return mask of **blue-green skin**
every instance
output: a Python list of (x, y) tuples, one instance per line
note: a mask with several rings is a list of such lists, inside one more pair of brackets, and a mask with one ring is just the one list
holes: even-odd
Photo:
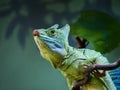
[[(68, 41), (68, 37), (70, 29), (70, 26), (67, 24), (63, 27), (59, 29), (58, 28), (58, 24), (55, 24), (55, 25), (47, 29), (38, 29), (37, 31), (39, 32), (39, 36), (34, 36), (34, 39), (38, 47), (43, 58), (47, 60), (51, 63), (53, 67), (60, 70), (63, 74), (66, 77), (69, 89), (70, 90), (72, 90), (72, 88), (77, 80), (81, 80), (85, 78), (84, 72), (85, 70), (84, 64), (91, 65), (91, 62), (89, 61), (95, 61), (96, 64), (108, 64), (108, 60), (100, 54), (100, 53), (93, 50), (85, 49), (77, 49), (70, 46), (69, 45)], [(116, 90), (116, 89), (109, 74), (106, 71), (106, 76), (104, 77), (98, 78), (93, 75), (92, 76), (91, 81), (83, 85), (83, 90)]]

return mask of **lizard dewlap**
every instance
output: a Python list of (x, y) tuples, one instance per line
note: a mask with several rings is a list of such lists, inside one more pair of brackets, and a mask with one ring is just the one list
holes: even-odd
[[(61, 71), (63, 75), (64, 75), (66, 79), (68, 84), (69, 90), (72, 90), (76, 82), (80, 81), (84, 80), (83, 81), (87, 78), (88, 78), (85, 74), (85, 65), (92, 65), (91, 61), (92, 62), (94, 62), (96, 64), (108, 64), (108, 60), (100, 54), (100, 53), (93, 50), (85, 49), (77, 49), (73, 47), (70, 46), (68, 42), (68, 37), (70, 29), (70, 27), (67, 23), (64, 27), (60, 28), (58, 28), (58, 24), (56, 24), (46, 29), (38, 29), (33, 31), (34, 39), (40, 51), (41, 56), (46, 60), (47, 60), (51, 63), (53, 67)], [(79, 87), (83, 90), (116, 90), (116, 88), (108, 72), (105, 73), (107, 74), (103, 77), (97, 77), (93, 74), (90, 75), (90, 80), (86, 82), (81, 86)]]

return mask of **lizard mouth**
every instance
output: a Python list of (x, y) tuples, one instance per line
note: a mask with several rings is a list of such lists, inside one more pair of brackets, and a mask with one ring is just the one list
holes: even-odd
[(44, 47), (45, 48), (46, 47), (47, 49), (47, 44), (46, 46), (43, 39), (42, 41), (42, 38), (38, 30), (36, 28), (32, 33), (34, 37), (35, 42), (37, 45), (39, 49)]
[(39, 32), (36, 30), (33, 31), (33, 36), (39, 36)]

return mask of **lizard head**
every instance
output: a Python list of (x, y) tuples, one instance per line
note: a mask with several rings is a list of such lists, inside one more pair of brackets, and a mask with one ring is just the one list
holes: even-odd
[(38, 47), (43, 58), (44, 58), (52, 63), (54, 67), (60, 66), (59, 65), (62, 61), (64, 56), (67, 54), (66, 49), (67, 44), (68, 46), (68, 38), (70, 27), (67, 23), (64, 27), (58, 29), (58, 26), (60, 25), (56, 24), (50, 27), (51, 28), (43, 29), (37, 29), (33, 31), (33, 33), (34, 39)]

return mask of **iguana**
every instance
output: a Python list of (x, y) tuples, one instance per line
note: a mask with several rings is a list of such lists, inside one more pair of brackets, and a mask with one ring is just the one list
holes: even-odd
[[(44, 59), (49, 61), (52, 65), (55, 68), (61, 71), (64, 76), (66, 77), (69, 89), (70, 90), (117, 90), (107, 70), (106, 72), (99, 70), (97, 70), (93, 67), (98, 64), (101, 65), (105, 65), (109, 64), (108, 60), (101, 54), (100, 53), (93, 50), (82, 48), (83, 49), (78, 49), (70, 46), (68, 42), (68, 38), (70, 29), (70, 27), (67, 23), (64, 27), (60, 28), (57, 27), (59, 26), (57, 23), (49, 28), (45, 29), (37, 29), (33, 31), (34, 39), (40, 51), (41, 55)], [(80, 82), (80, 84), (79, 89), (75, 87), (74, 86), (78, 83), (76, 82)], [(90, 68), (93, 64), (92, 70), (93, 68), (96, 70), (90, 72), (89, 72)], [(98, 72), (101, 75), (105, 74), (105, 75), (101, 77), (96, 75)], [(89, 73), (87, 73), (88, 71)], [(109, 67), (108, 68), (109, 70)]]

